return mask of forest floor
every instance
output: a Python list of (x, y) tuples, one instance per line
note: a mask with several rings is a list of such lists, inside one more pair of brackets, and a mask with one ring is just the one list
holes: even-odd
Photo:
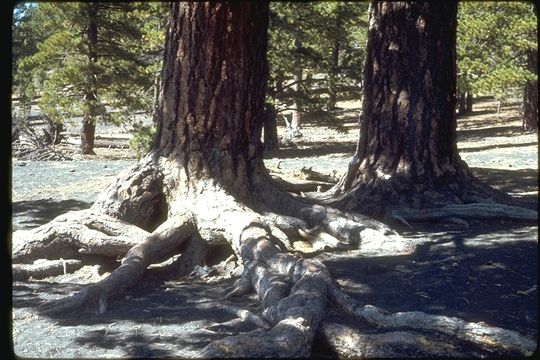
[[(398, 228), (402, 236), (415, 239), (419, 245), (412, 255), (388, 257), (367, 257), (353, 253), (319, 255), (340, 285), (360, 303), (376, 305), (389, 311), (419, 311), (450, 316), (510, 329), (537, 339), (538, 317), (537, 259), (538, 255), (538, 225), (512, 221), (469, 221), (469, 227), (450, 223), (413, 223), (414, 229)], [(13, 348), (17, 356), (45, 358), (193, 357), (199, 349), (211, 340), (253, 329), (252, 325), (234, 322), (234, 316), (222, 310), (220, 297), (233, 280), (224, 280), (210, 276), (194, 281), (190, 279), (164, 280), (150, 270), (140, 284), (112, 303), (104, 314), (81, 313), (54, 317), (42, 316), (36, 309), (40, 302), (69, 294), (107, 275), (98, 268), (89, 266), (71, 275), (12, 283), (12, 318)], [(86, 209), (117, 172), (135, 162), (135, 156), (127, 149), (98, 148), (94, 157), (74, 157), (77, 161), (13, 161), (12, 188), (13, 230), (35, 228), (67, 210)], [(502, 107), (500, 115), (496, 115), (496, 102), (485, 100), (475, 104), (473, 115), (458, 119), (458, 135), (460, 154), (478, 177), (495, 187), (538, 205), (538, 138), (536, 133), (525, 133), (520, 130), (521, 121), (516, 106)], [(342, 103), (344, 127), (340, 132), (312, 119), (305, 122), (302, 130), (303, 136), (292, 146), (267, 155), (265, 162), (270, 170), (290, 181), (302, 181), (302, 167), (338, 176), (344, 173), (356, 144), (358, 103)], [(255, 295), (229, 300), (230, 304), (255, 311), (259, 309)], [(318, 338), (313, 351), (314, 356), (333, 356)], [(360, 326), (331, 311), (326, 320), (347, 322), (352, 326)], [(59, 147), (68, 154), (75, 151), (74, 145), (65, 145)], [(277, 130), (281, 136), (285, 130), (280, 126)]]

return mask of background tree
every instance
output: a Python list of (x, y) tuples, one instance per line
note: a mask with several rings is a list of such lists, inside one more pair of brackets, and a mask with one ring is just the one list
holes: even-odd
[[(148, 33), (138, 27), (139, 19), (146, 12), (159, 9), (154, 4), (138, 3), (39, 3), (35, 8), (40, 24), (46, 31), (47, 37), (37, 45), (38, 51), (18, 62), (18, 76), (27, 78), (26, 85), (36, 87), (40, 95), (39, 104), (41, 111), (53, 121), (60, 122), (82, 115), (81, 138), (81, 153), (92, 154), (96, 122), (103, 121), (117, 124), (126, 120), (137, 110), (149, 110), (151, 106), (156, 65), (146, 54), (154, 50), (156, 40), (148, 39)], [(147, 23), (146, 27), (157, 26), (156, 22), (151, 25)], [(24, 86), (20, 91), (25, 92), (29, 88)]]
[(529, 52), (537, 52), (537, 40), (536, 33), (537, 21), (534, 4), (526, 2), (460, 2), (458, 13), (457, 42), (458, 77), (458, 95), (460, 112), (465, 114), (472, 111), (472, 97), (481, 94), (493, 94), (498, 101), (520, 98), (527, 82), (534, 82), (537, 77), (536, 72), (527, 66)]
[(13, 15), (12, 32), (12, 61), (13, 91), (18, 97), (23, 106), (21, 110), (25, 115), (29, 114), (30, 109), (29, 107), (35, 94), (35, 84), (33, 77), (29, 74), (21, 69), (21, 65), (22, 59), (26, 58), (38, 52), (38, 44), (45, 40), (49, 36), (53, 29), (46, 26), (48, 24), (43, 20), (42, 12), (38, 10), (38, 6), (34, 3), (20, 3), (15, 6)]
[(494, 216), (496, 210), (506, 209), (507, 216), (521, 217), (520, 208), (508, 207), (494, 203), (517, 204), (512, 198), (477, 180), (459, 156), (457, 148), (455, 104), (456, 77), (456, 2), (434, 3), (377, 3), (372, 7), (364, 75), (364, 96), (359, 124), (360, 134), (356, 152), (344, 177), (330, 192), (344, 208), (379, 217), (414, 220), (451, 217), (478, 217), (488, 213)]
[(346, 2), (317, 2), (309, 3), (277, 2), (271, 4), (268, 57), (270, 65), (270, 73), (268, 95), (268, 102), (275, 110), (276, 115), (287, 111), (291, 113), (290, 126), (295, 129), (301, 126), (301, 118), (306, 115), (315, 114), (325, 119), (327, 123), (339, 126), (337, 119), (329, 110), (333, 110), (338, 96), (351, 96), (359, 98), (361, 75), (361, 66), (364, 54), (365, 34), (362, 27), (367, 23), (367, 4)]
[(525, 86), (523, 101), (523, 130), (538, 130), (538, 77), (538, 49), (530, 49), (527, 53), (527, 69), (532, 73), (536, 74), (536, 78), (528, 80)]

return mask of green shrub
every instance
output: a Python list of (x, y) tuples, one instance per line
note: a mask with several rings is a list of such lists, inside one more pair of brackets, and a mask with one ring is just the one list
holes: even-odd
[(156, 129), (154, 125), (143, 125), (141, 122), (133, 124), (133, 129), (131, 130), (132, 136), (128, 143), (130, 148), (140, 157), (144, 156), (150, 149), (150, 148)]

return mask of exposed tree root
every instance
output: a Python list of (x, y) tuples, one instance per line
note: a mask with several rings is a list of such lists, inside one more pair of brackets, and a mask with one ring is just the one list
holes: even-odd
[(149, 233), (136, 226), (106, 215), (98, 215), (89, 210), (73, 211), (59, 216), (50, 222), (36, 229), (28, 230), (18, 230), (13, 233), (12, 256), (13, 263), (28, 263), (41, 258), (47, 259), (76, 258), (83, 254), (100, 255), (112, 257), (122, 257), (143, 238), (147, 237)]
[(337, 302), (344, 311), (367, 322), (372, 325), (383, 328), (402, 328), (427, 332), (438, 332), (459, 340), (474, 344), (482, 349), (498, 353), (517, 353), (521, 355), (530, 356), (535, 351), (537, 346), (536, 342), (514, 331), (493, 327), (483, 323), (467, 322), (459, 318), (428, 314), (417, 311), (390, 313), (371, 305), (363, 306), (347, 295), (334, 288), (331, 289), (333, 299)]
[(25, 281), (32, 277), (33, 278), (38, 279), (70, 273), (79, 269), (85, 264), (80, 260), (73, 259), (45, 260), (41, 259), (31, 264), (13, 264), (12, 269), (13, 281)]
[(391, 331), (380, 333), (362, 332), (344, 325), (324, 322), (321, 326), (321, 332), (328, 346), (337, 354), (341, 357), (358, 358), (389, 358), (426, 357), (464, 357), (458, 346), (447, 340), (433, 335), (426, 335), (418, 332), (410, 331)]
[[(260, 328), (255, 332), (227, 337), (209, 344), (200, 352), (203, 357), (287, 357), (310, 356), (313, 339), (322, 322), (331, 299), (351, 314), (375, 326), (400, 330), (384, 334), (362, 334), (336, 327), (323, 326), (323, 333), (349, 334), (350, 340), (336, 339), (329, 342), (363, 343), (358, 354), (390, 355), (400, 351), (393, 344), (400, 342), (430, 354), (455, 354), (447, 339), (437, 339), (438, 333), (502, 352), (530, 353), (533, 342), (514, 332), (478, 324), (469, 324), (460, 319), (417, 313), (386, 314), (377, 308), (368, 305), (361, 307), (339, 291), (324, 264), (290, 252), (294, 241), (308, 242), (316, 249), (356, 249), (364, 255), (395, 255), (410, 254), (416, 247), (382, 224), (365, 216), (345, 212), (285, 193), (274, 186), (268, 186), (267, 178), (253, 184), (259, 190), (251, 201), (240, 201), (214, 181), (200, 180), (190, 184), (181, 167), (173, 162), (147, 157), (128, 173), (124, 173), (106, 191), (109, 200), (97, 202), (90, 210), (68, 213), (33, 231), (14, 233), (13, 262), (28, 262), (41, 257), (75, 258), (79, 254), (93, 253), (123, 258), (122, 264), (103, 280), (88, 286), (72, 296), (45, 304), (40, 308), (44, 313), (53, 314), (84, 310), (100, 313), (106, 310), (110, 298), (121, 293), (140, 279), (149, 265), (158, 263), (178, 254), (182, 255), (171, 266), (180, 274), (188, 274), (197, 265), (204, 265), (212, 247), (221, 244), (229, 244), (243, 268), (242, 276), (224, 297), (241, 296), (254, 290), (262, 304), (261, 314), (223, 304), (223, 309)], [(159, 210), (167, 207), (166, 220), (150, 233), (126, 222), (132, 215), (139, 226), (150, 226), (138, 214), (134, 215), (128, 207), (132, 201), (139, 210), (145, 196), (157, 200), (147, 209), (155, 219), (165, 216)], [(403, 332), (402, 327), (430, 334), (419, 338), (412, 332)], [(150, 196), (144, 194), (144, 178), (153, 189)], [(14, 271), (29, 276), (25, 267), (16, 266)], [(125, 182), (143, 190), (128, 191)], [(38, 273), (35, 266), (30, 272)], [(425, 338), (429, 345), (423, 346)]]
[(176, 217), (167, 221), (128, 252), (124, 258), (121, 265), (106, 278), (95, 284), (90, 285), (84, 288), (79, 292), (69, 297), (42, 305), (40, 310), (47, 314), (56, 314), (78, 310), (90, 310), (100, 314), (106, 310), (108, 298), (122, 293), (125, 289), (137, 283), (150, 263), (159, 262), (177, 253), (183, 242), (193, 235), (194, 227), (188, 215)]

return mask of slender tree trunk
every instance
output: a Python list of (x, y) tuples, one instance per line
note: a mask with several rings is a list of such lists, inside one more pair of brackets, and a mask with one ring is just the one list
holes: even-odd
[(296, 83), (292, 86), (297, 95), (296, 94), (297, 98), (295, 99), (294, 108), (292, 111), (291, 126), (292, 131), (297, 130), (301, 128), (301, 119), (303, 110), (302, 101), (299, 97), (300, 97), (300, 83), (303, 78), (302, 69), (298, 68), (294, 75), (293, 81)]
[(473, 95), (469, 92), (466, 93), (465, 104), (465, 114), (469, 115), (470, 114), (472, 113), (473, 109)]
[[(293, 75), (293, 79), (294, 85), (292, 86), (295, 93), (295, 99), (294, 108), (295, 108), (292, 112), (291, 124), (290, 124), (292, 132), (298, 131), (301, 127), (301, 120), (303, 109), (302, 102), (303, 102), (301, 94), (301, 83), (303, 79), (303, 75), (302, 66), (299, 52), (296, 56), (295, 66), (295, 70)], [(298, 51), (301, 47), (301, 42), (297, 39), (295, 39), (295, 45)]]
[[(528, 81), (525, 86), (523, 105), (523, 129), (527, 131), (530, 130), (538, 130), (538, 81), (537, 79), (533, 81)], [(538, 56), (538, 52), (536, 49), (532, 49), (527, 52), (527, 67), (529, 71), (537, 75), (538, 71), (538, 64), (537, 60)]]
[(159, 108), (159, 100), (161, 84), (161, 79), (160, 75), (156, 75), (154, 79), (154, 88), (153, 99), (152, 114), (152, 118), (155, 124), (157, 124), (157, 115)]
[(448, 203), (462, 203), (470, 201), (475, 197), (463, 188), (469, 188), (468, 182), (474, 183), (467, 167), (458, 154), (456, 136), (455, 92), (456, 88), (456, 2), (374, 2), (370, 8), (370, 24), (364, 75), (364, 95), (360, 120), (360, 135), (357, 149), (346, 175), (332, 191), (346, 209), (355, 209), (374, 216), (384, 216), (391, 208), (402, 206), (417, 208), (441, 206)]
[(267, 103), (265, 107), (264, 132), (264, 149), (266, 152), (276, 150), (279, 148), (279, 143), (277, 131), (277, 116), (275, 108), (270, 104)]
[(97, 19), (98, 15), (97, 4), (93, 3), (88, 3), (85, 8), (87, 18), (86, 39), (88, 48), (87, 61), (86, 90), (84, 98), (85, 102), (85, 107), (82, 126), (80, 134), (81, 143), (80, 150), (82, 154), (94, 155), (94, 143), (96, 123), (98, 113), (97, 84), (95, 65), (97, 61), (97, 48), (98, 36)]
[(466, 95), (464, 92), (460, 92), (458, 95), (458, 114), (461, 115), (466, 115)]
[[(340, 39), (338, 35), (334, 39), (332, 49), (332, 57), (331, 55), (332, 63), (331, 68), (329, 74), (329, 98), (327, 104), (328, 110), (334, 110), (336, 106), (337, 98), (337, 75), (339, 63), (339, 58), (341, 47)], [(341, 14), (339, 7), (336, 10), (336, 22), (335, 27), (337, 35), (342, 31), (341, 26), (342, 21)]]

